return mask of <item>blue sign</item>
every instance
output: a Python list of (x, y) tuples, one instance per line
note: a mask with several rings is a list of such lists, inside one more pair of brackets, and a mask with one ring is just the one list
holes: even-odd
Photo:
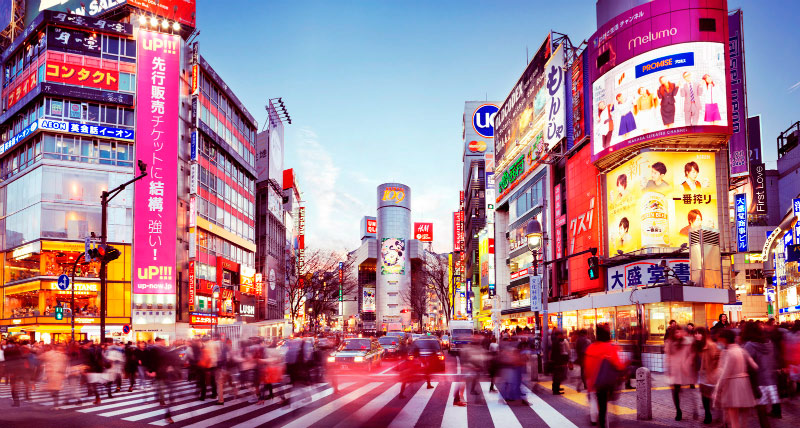
[(197, 158), (197, 132), (195, 131), (191, 133), (191, 160), (196, 162)]
[(535, 312), (542, 311), (542, 276), (532, 275), (529, 277), (530, 295), (530, 302), (531, 308), (530, 310)]
[(64, 274), (63, 274), (58, 277), (58, 281), (57, 284), (59, 289), (63, 291), (68, 289), (70, 284), (70, 280), (68, 276)]
[(26, 138), (34, 132), (38, 127), (38, 121), (34, 121), (24, 129), (7, 141), (0, 146), (0, 155), (14, 146), (18, 143)]
[(651, 60), (636, 66), (636, 79), (646, 75), (663, 71), (664, 70), (679, 67), (690, 66), (694, 66), (694, 52), (686, 52), (662, 57)]
[(134, 130), (130, 129), (124, 129), (98, 125), (92, 125), (70, 122), (45, 119), (39, 119), (39, 127), (42, 129), (83, 135), (112, 138), (121, 140), (134, 141)]
[(795, 239), (800, 243), (800, 198), (795, 198), (792, 203), (793, 207), (793, 210), (795, 218), (795, 225), (794, 229)]
[(483, 104), (477, 108), (473, 114), (472, 122), (475, 132), (479, 135), (485, 138), (493, 138), (494, 134), (494, 118), (499, 109), (496, 105), (490, 104)]
[(748, 252), (748, 236), (747, 211), (746, 194), (735, 194), (735, 208), (736, 224), (737, 246), (738, 252)]

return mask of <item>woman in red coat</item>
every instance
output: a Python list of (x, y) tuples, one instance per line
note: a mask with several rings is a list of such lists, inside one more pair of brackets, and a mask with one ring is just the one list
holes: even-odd
[(597, 326), (597, 331), (596, 333), (597, 341), (587, 347), (584, 359), (587, 389), (590, 392), (594, 392), (597, 399), (598, 411), (598, 426), (605, 427), (606, 423), (607, 404), (613, 390), (609, 388), (596, 388), (595, 383), (603, 360), (608, 360), (620, 373), (624, 373), (627, 364), (620, 359), (619, 354), (619, 348), (610, 342), (611, 338), (610, 330), (608, 324), (602, 324)]

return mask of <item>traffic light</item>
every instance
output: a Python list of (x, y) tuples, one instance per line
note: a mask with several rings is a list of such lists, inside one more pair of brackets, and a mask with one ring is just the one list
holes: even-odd
[(63, 318), (63, 307), (59, 305), (55, 307), (55, 319), (58, 320), (62, 320)]
[(120, 257), (121, 254), (119, 250), (108, 244), (102, 245), (102, 244), (95, 247), (96, 248), (91, 248), (88, 253), (91, 259), (101, 261), (107, 263), (111, 261), (115, 260)]
[(597, 256), (592, 256), (587, 259), (588, 265), (588, 270), (589, 278), (592, 280), (599, 278), (599, 260)]

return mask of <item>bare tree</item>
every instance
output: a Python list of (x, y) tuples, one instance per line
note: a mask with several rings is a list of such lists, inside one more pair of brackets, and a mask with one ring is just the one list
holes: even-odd
[(427, 281), (426, 274), (420, 269), (416, 269), (412, 271), (410, 287), (406, 288), (401, 291), (401, 297), (404, 303), (410, 307), (412, 316), (412, 320), (416, 318), (420, 331), (422, 330), (423, 322), (423, 316), (427, 310), (429, 291), (431, 287)]
[[(357, 280), (352, 273), (348, 259), (344, 253), (317, 249), (306, 251), (306, 259), (304, 265), (298, 268), (298, 277), (288, 284), (289, 308), (293, 330), (295, 321), (300, 316), (304, 306), (306, 310), (311, 309), (311, 315), (315, 321), (324, 315), (329, 317), (336, 313), (340, 295), (346, 296), (352, 293), (357, 287)], [(342, 263), (342, 275), (339, 274), (340, 262)]]
[(451, 317), (451, 309), (452, 305), (450, 291), (450, 275), (448, 267), (448, 260), (446, 255), (441, 255), (426, 251), (423, 256), (422, 266), (420, 272), (422, 279), (434, 292), (441, 304), (448, 324)]

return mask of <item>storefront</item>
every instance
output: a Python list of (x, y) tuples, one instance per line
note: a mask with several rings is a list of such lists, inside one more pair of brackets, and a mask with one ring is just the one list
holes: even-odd
[(780, 225), (770, 234), (765, 243), (762, 254), (765, 268), (771, 266), (771, 270), (765, 270), (765, 296), (770, 304), (770, 298), (777, 301), (777, 321), (782, 322), (793, 322), (800, 319), (800, 298), (798, 297), (800, 284), (800, 220), (800, 199), (795, 199), (793, 205), (796, 211), (790, 211), (784, 218)]

